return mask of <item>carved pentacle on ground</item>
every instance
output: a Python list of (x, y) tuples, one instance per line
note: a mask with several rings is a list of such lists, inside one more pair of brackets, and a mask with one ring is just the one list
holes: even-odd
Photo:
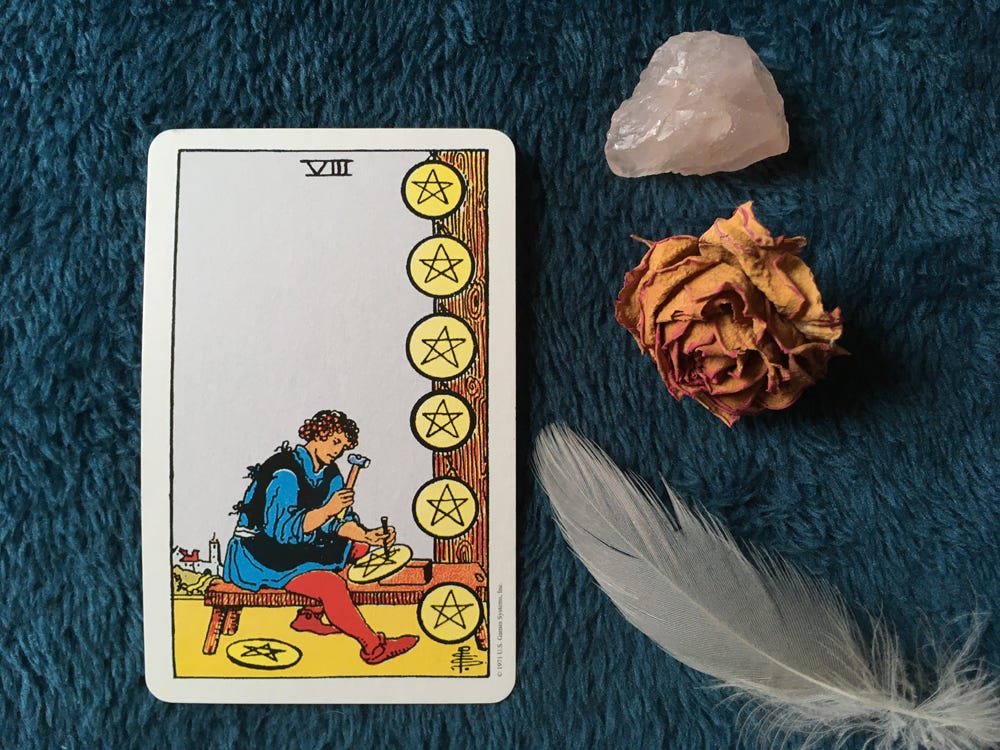
[(433, 450), (449, 451), (465, 443), (475, 429), (475, 415), (470, 405), (461, 397), (449, 391), (433, 391), (420, 399), (415, 405), (411, 413), (411, 428), (414, 435), (420, 443)]
[(408, 546), (399, 544), (391, 547), (387, 550), (382, 547), (374, 547), (365, 555), (350, 566), (347, 572), (348, 579), (355, 583), (372, 583), (384, 579), (400, 570), (412, 559), (412, 549)]
[(298, 663), (302, 656), (302, 652), (294, 645), (272, 638), (241, 639), (232, 643), (226, 649), (227, 658), (232, 662), (242, 667), (258, 670), (275, 670), (286, 669)]
[(475, 269), (472, 254), (464, 244), (453, 238), (441, 236), (433, 236), (418, 243), (411, 252), (407, 262), (408, 274), (413, 285), (422, 293), (437, 298), (449, 297), (456, 294), (466, 287), (473, 275)]
[(418, 606), (417, 617), (422, 630), (433, 640), (443, 643), (452, 644), (464, 641), (477, 630), (482, 620), (483, 614), (481, 602), (474, 592), (464, 585), (453, 583), (445, 583), (430, 589), (424, 596)]
[(413, 507), (414, 518), (419, 527), (431, 536), (441, 539), (451, 539), (464, 534), (474, 523), (478, 514), (478, 504), (476, 496), (472, 489), (463, 482), (452, 478), (437, 478), (426, 483), (419, 489), (414, 498)]
[(409, 170), (403, 180), (402, 187), (402, 194), (404, 202), (411, 211), (421, 217), (431, 219), (443, 218), (456, 210), (460, 205), (464, 197), (466, 189), (465, 180), (459, 172), (451, 166), (441, 161), (432, 160), (418, 164)]
[(463, 320), (455, 316), (447, 314), (434, 314), (426, 317), (417, 322), (410, 331), (406, 341), (407, 356), (412, 366), (425, 377), (434, 380), (450, 380), (462, 374), (474, 360), (477, 349), (477, 343), (473, 332)]

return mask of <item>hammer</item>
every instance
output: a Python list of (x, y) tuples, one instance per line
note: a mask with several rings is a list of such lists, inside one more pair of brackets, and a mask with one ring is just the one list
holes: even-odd
[[(345, 489), (353, 489), (357, 479), (360, 469), (368, 467), (371, 463), (370, 459), (359, 454), (350, 454), (347, 459), (348, 462), (351, 466), (348, 476), (344, 485)], [(342, 520), (346, 512), (346, 508), (337, 514), (337, 518)]]
[(367, 468), (371, 463), (370, 459), (359, 454), (350, 454), (347, 459), (348, 463), (352, 465), (344, 486), (347, 489), (353, 489), (357, 479), (360, 469)]

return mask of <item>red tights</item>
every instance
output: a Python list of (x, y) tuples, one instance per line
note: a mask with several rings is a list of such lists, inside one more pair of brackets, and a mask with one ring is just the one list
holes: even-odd
[(344, 633), (356, 639), (366, 651), (371, 651), (379, 644), (378, 636), (368, 625), (350, 597), (345, 580), (336, 573), (324, 570), (318, 570), (300, 574), (285, 585), (286, 590), (320, 600), (327, 618), (331, 624)]

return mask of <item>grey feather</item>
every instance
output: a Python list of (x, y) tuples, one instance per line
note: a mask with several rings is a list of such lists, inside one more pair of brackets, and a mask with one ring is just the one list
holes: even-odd
[(830, 736), (839, 741), (860, 731), (868, 734), (870, 747), (948, 750), (983, 750), (1000, 743), (1000, 692), (995, 682), (971, 658), (980, 630), (975, 626), (964, 643), (938, 665), (936, 687), (922, 697), (888, 625), (874, 621), (872, 638), (867, 640), (839, 594), (829, 584), (809, 578), (778, 557), (757, 549), (744, 553), (721, 522), (684, 504), (666, 487), (675, 518), (670, 517), (648, 485), (623, 473), (598, 447), (563, 426), (549, 426), (535, 444), (534, 466), (567, 542), (627, 620), (679, 661), (707, 674), (750, 701), (744, 715), (757, 714), (766, 739), (782, 739), (794, 734), (807, 748)]

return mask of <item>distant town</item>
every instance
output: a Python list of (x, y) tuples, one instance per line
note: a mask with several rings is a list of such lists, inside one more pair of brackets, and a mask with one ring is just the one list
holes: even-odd
[(207, 544), (207, 552), (203, 553), (201, 548), (186, 548), (175, 545), (172, 549), (172, 588), (174, 597), (202, 596), (210, 583), (222, 575), (222, 565), (221, 544), (214, 532)]

